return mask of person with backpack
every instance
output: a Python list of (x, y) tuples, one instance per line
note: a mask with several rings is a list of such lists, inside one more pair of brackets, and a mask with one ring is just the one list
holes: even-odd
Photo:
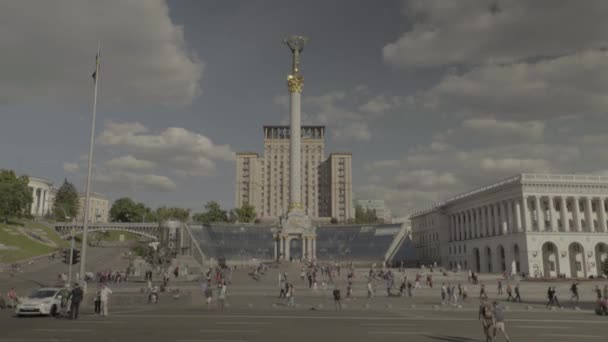
[(486, 299), (482, 299), (480, 303), (478, 314), (478, 320), (481, 320), (484, 334), (486, 337), (486, 342), (494, 342), (494, 332), (493, 330), (495, 322), (493, 311), (491, 307), (488, 303)]
[(509, 337), (507, 333), (506, 334), (504, 319), (504, 309), (499, 305), (497, 301), (494, 301), (493, 306), (494, 325), (493, 334), (493, 341), (496, 341), (497, 332), (500, 331), (505, 338), (506, 342), (510, 342)]
[(341, 299), (341, 295), (340, 290), (336, 287), (333, 291), (334, 302), (336, 311), (340, 311), (342, 310)]

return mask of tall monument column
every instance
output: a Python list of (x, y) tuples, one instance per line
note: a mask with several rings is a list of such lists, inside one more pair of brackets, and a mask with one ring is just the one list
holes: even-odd
[(301, 243), (302, 257), (307, 256), (314, 259), (314, 255), (310, 256), (308, 245), (304, 242), (311, 237), (315, 237), (315, 229), (302, 204), (301, 191), (301, 94), (303, 86), (303, 77), (300, 73), (300, 56), (308, 39), (301, 36), (292, 36), (284, 40), (292, 53), (292, 66), (290, 74), (287, 77), (287, 84), (290, 95), (290, 196), (289, 207), (287, 215), (281, 222), (280, 233), (286, 237), (285, 256), (285, 260), (289, 260), (291, 255), (290, 250), (290, 240), (298, 241)]
[(286, 43), (292, 52), (292, 68), (291, 73), (287, 78), (287, 83), (290, 96), (290, 196), (291, 194), (289, 210), (298, 209), (303, 209), (301, 195), (301, 94), (303, 87), (303, 76), (299, 73), (300, 55), (308, 39), (300, 36), (292, 36), (285, 40)]

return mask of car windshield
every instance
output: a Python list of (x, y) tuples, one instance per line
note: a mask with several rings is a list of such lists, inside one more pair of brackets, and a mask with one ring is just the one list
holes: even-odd
[(54, 296), (57, 291), (55, 290), (37, 290), (30, 294), (29, 298), (35, 299), (39, 299), (46, 298)]

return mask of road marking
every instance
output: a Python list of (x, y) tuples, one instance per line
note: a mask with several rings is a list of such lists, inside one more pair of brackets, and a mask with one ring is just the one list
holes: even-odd
[[(236, 319), (240, 318), (255, 319), (300, 319), (323, 320), (331, 319), (338, 320), (361, 320), (376, 321), (380, 320), (384, 321), (388, 320), (399, 321), (399, 320), (406, 321), (479, 321), (474, 318), (452, 318), (436, 317), (416, 318), (412, 317), (378, 316), (373, 317), (367, 316), (329, 316), (295, 315), (222, 315), (200, 314), (185, 315), (183, 314), (161, 314), (139, 315), (127, 314), (125, 315), (114, 315), (114, 317), (149, 318), (215, 318)], [(528, 323), (532, 322), (545, 323), (551, 323), (602, 324), (606, 324), (606, 321), (592, 320), (563, 320), (541, 319), (508, 319), (507, 322), (519, 322)], [(236, 324), (229, 322), (220, 322), (223, 324)]]
[(219, 339), (179, 339), (181, 340), (176, 340), (176, 342), (248, 342), (245, 340), (239, 340)]
[(47, 332), (91, 332), (94, 330), (90, 329), (69, 329), (71, 328), (62, 329), (40, 328), (38, 329), (32, 329), (32, 331)]
[(235, 329), (200, 329), (200, 332), (211, 333), (236, 333), (251, 334), (255, 334), (259, 333), (259, 330), (253, 330), (241, 329), (243, 330)]
[(574, 329), (574, 327), (564, 326), (543, 326), (539, 325), (529, 326), (522, 326), (514, 325), (513, 328), (528, 329)]
[(115, 321), (101, 320), (97, 321), (89, 320), (76, 320), (69, 323), (72, 324), (127, 324), (126, 322), (122, 321)]
[(216, 322), (216, 324), (221, 325), (270, 325), (273, 323), (271, 322)]
[(416, 326), (415, 324), (403, 323), (362, 323), (361, 326), (395, 326), (399, 327), (412, 326)]
[(570, 334), (541, 334), (540, 336), (552, 337), (556, 337), (575, 338), (581, 338), (598, 339), (603, 337), (596, 335), (590, 335)]
[(46, 339), (26, 338), (0, 338), (0, 341), (5, 342), (68, 342), (73, 340), (71, 339)]
[(427, 332), (411, 331), (368, 331), (368, 334), (377, 335), (413, 335), (428, 334)]

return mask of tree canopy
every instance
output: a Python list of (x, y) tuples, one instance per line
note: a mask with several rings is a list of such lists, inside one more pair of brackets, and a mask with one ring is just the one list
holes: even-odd
[(249, 204), (245, 204), (240, 208), (236, 208), (234, 209), (234, 213), (236, 217), (236, 221), (238, 222), (245, 223), (253, 223), (256, 219), (257, 215), (256, 214), (255, 207)]
[(0, 172), (0, 218), (5, 222), (7, 222), (9, 218), (27, 216), (29, 213), (28, 209), (29, 209), (33, 201), (32, 193), (28, 186), (29, 180), (28, 176), (23, 176), (17, 177), (14, 171), (1, 169)]
[(80, 205), (79, 200), (79, 196), (76, 187), (65, 179), (63, 183), (59, 189), (55, 197), (53, 208), (53, 214), (54, 218), (58, 221), (66, 221), (71, 219), (75, 219), (78, 214)]
[(110, 215), (111, 221), (116, 222), (142, 222), (147, 215), (150, 211), (143, 203), (137, 203), (128, 197), (123, 197), (115, 200), (110, 210)]
[(367, 208), (363, 208), (359, 205), (358, 204), (355, 208), (355, 223), (360, 224), (369, 224), (380, 223), (383, 221), (377, 217), (375, 210)]
[(156, 209), (155, 216), (156, 221), (177, 220), (184, 222), (188, 220), (190, 216), (190, 209), (185, 209), (177, 207), (170, 207), (162, 206)]
[(224, 210), (223, 210), (219, 204), (215, 201), (211, 201), (206, 203), (204, 207), (205, 211), (204, 212), (193, 215), (193, 220), (197, 222), (206, 223), (204, 224), (219, 222), (229, 222), (228, 213)]

